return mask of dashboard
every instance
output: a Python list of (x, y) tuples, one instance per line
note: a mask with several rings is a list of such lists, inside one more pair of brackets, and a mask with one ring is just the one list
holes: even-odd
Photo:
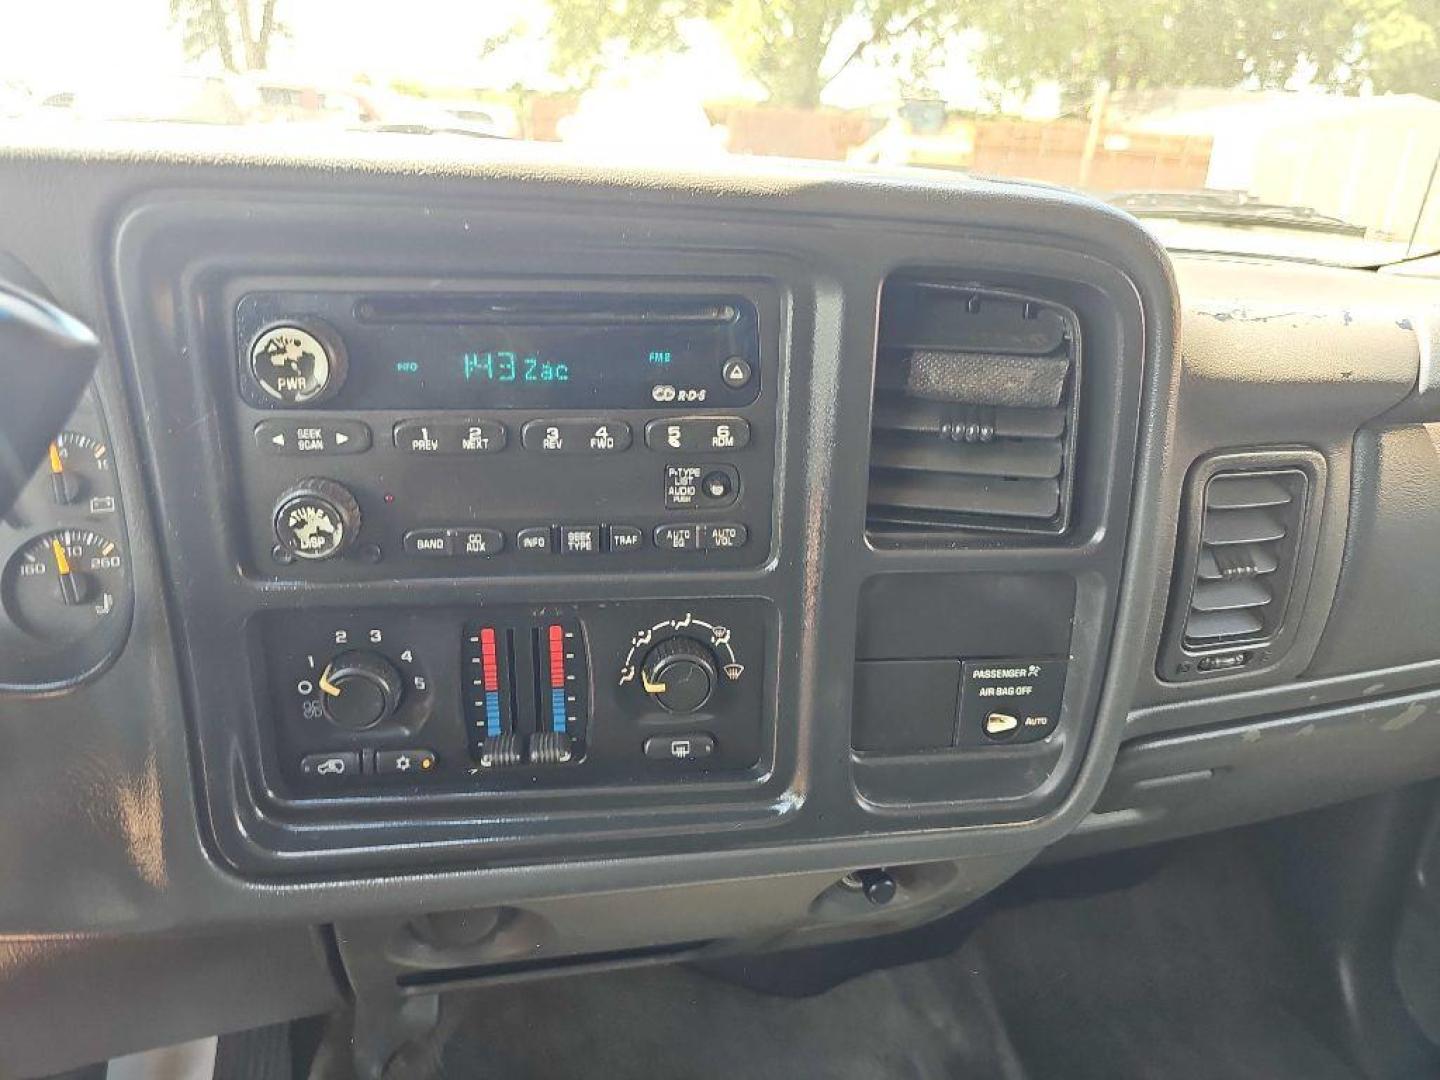
[[(159, 145), (136, 152), (21, 147), (0, 159), (0, 245), (103, 342), (96, 378), (0, 529), (0, 834), (1, 1051), (15, 1070), (82, 1062), (238, 1007), (253, 1022), (321, 1007), (347, 993), (367, 1002), (509, 974), (852, 939), (913, 926), (978, 898), (1026, 865), (1254, 821), (1440, 774), (1440, 591), (1440, 437), (1433, 287), (1420, 278), (1163, 250), (1133, 219), (1074, 193), (1023, 185), (763, 163), (709, 175), (604, 170), (498, 146), (486, 159), (266, 155), (237, 145), (189, 158)], [(145, 976), (152, 994), (187, 1007), (143, 1022), (123, 1008), (56, 1059), (38, 1036), (36, 979), (82, 996), (114, 993), (134, 948), (160, 934), (172, 945), (172, 970)], [(212, 962), (240, 954), (264, 992), (237, 1006)]]

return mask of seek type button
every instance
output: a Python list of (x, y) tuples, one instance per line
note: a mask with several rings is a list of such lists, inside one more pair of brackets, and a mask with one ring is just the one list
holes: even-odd
[(708, 417), (681, 417), (651, 421), (645, 428), (646, 443), (649, 449), (673, 452), (724, 452), (742, 449), (748, 445), (751, 435), (750, 425), (744, 418), (736, 416), (712, 416)]
[(1042, 740), (1054, 732), (1059, 718), (1067, 667), (1064, 659), (999, 658), (965, 661), (962, 666), (959, 744), (972, 746), (1000, 743), (1027, 743)]

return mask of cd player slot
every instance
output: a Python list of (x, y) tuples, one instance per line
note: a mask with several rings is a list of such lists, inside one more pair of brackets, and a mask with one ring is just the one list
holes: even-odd
[(735, 302), (665, 298), (629, 298), (539, 294), (485, 294), (382, 294), (357, 298), (353, 314), (360, 323), (425, 323), (440, 320), (449, 323), (547, 325), (651, 325), (682, 324), (716, 325), (736, 322), (741, 311)]

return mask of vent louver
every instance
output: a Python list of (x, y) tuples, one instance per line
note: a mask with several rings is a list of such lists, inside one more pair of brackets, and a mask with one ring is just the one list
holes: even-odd
[(1167, 639), (1160, 670), (1166, 677), (1183, 679), (1270, 666), (1279, 660), (1294, 630), (1295, 612), (1313, 569), (1315, 540), (1314, 509), (1325, 472), (1323, 457), (1309, 450), (1232, 451), (1208, 458), (1197, 467), (1188, 484)]
[[(1203, 647), (1261, 639), (1276, 628), (1285, 597), (1276, 594), (1288, 584), (1280, 571), (1282, 554), (1293, 545), (1293, 536), (1298, 527), (1304, 477), (1300, 472), (1288, 472), (1264, 475), (1224, 473), (1211, 477), (1206, 491), (1200, 549), (1184, 636), (1186, 646)], [(1302, 490), (1293, 490), (1298, 480)]]
[(963, 529), (1058, 533), (1068, 524), (1079, 370), (1079, 323), (1069, 309), (1036, 297), (982, 286), (904, 280), (888, 283), (882, 299), (873, 413), (867, 526), (872, 535)]

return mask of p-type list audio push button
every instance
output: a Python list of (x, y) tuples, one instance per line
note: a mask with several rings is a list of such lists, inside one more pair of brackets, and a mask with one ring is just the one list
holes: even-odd
[(1064, 659), (1001, 658), (965, 661), (962, 665), (962, 674), (959, 741), (961, 745), (1015, 744), (1040, 741), (1055, 731), (1061, 707), (1067, 667)]
[(665, 466), (663, 499), (666, 509), (693, 509), (720, 508), (732, 505), (738, 497), (740, 482), (739, 471), (732, 465), (692, 465), (672, 463)]

